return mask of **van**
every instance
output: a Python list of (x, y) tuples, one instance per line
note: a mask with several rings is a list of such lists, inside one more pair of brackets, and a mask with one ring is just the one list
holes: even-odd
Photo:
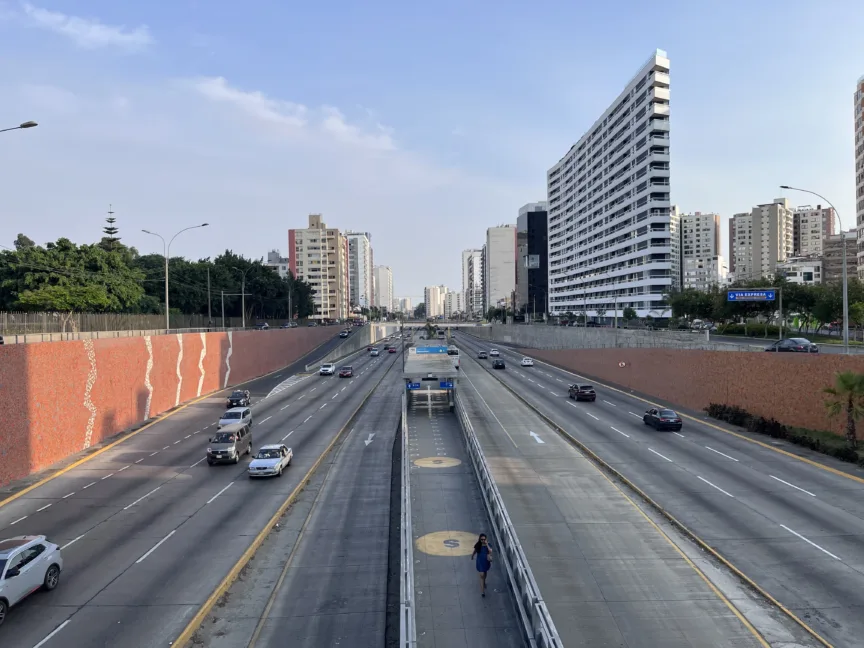
[(234, 424), (243, 424), (251, 427), (252, 423), (252, 415), (250, 407), (235, 407), (227, 410), (222, 414), (218, 422), (218, 429)]
[(244, 423), (233, 423), (222, 427), (208, 440), (209, 444), (207, 450), (207, 463), (211, 466), (218, 463), (239, 463), (242, 454), (252, 454), (252, 438), (251, 427)]

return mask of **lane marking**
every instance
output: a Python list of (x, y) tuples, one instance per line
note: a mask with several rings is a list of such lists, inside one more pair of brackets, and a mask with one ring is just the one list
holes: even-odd
[(209, 500), (205, 504), (209, 504), (211, 503), (232, 486), (234, 482), (231, 482), (225, 487), (221, 490)]
[(62, 552), (63, 551), (67, 549), (67, 548), (78, 541), (83, 538), (86, 534), (82, 534), (77, 537), (66, 544), (60, 548)]
[(37, 508), (37, 512), (40, 512), (52, 506), (53, 504), (54, 503), (50, 503), (46, 505), (38, 509)]
[(182, 441), (180, 440), (178, 440), (174, 442), (174, 445), (178, 444)]
[(648, 448), (649, 451), (671, 463), (675, 463), (672, 460), (656, 451), (651, 448)]
[(285, 407), (280, 408), (280, 411), (282, 411), (286, 409), (290, 406), (290, 403), (284, 406)]
[(539, 444), (545, 444), (545, 443), (540, 437), (538, 434), (532, 431), (529, 431), (529, 435)]
[(337, 396), (338, 398), (339, 392), (335, 393), (331, 398), (331, 400), (335, 399)]
[(340, 392), (344, 392), (347, 387), (346, 385), (345, 387), (343, 387), (340, 391)]
[(154, 456), (160, 452), (158, 451), (156, 451), (154, 452), (149, 455), (150, 457)]
[(318, 388), (316, 387), (312, 387), (314, 388), (310, 389), (310, 393), (315, 391)]
[(312, 417), (312, 415), (308, 416), (304, 421), (304, 423), (307, 423)]
[(130, 465), (127, 465), (117, 471), (118, 473), (123, 471), (131, 467)]
[(170, 448), (170, 446), (166, 446), (161, 450), (166, 450)]
[(615, 428), (610, 426), (611, 428), (612, 429), (622, 435), (628, 438), (630, 438), (630, 435), (623, 432)]
[(793, 530), (785, 525), (781, 524), (780, 526), (791, 533), (803, 540), (812, 546), (818, 549), (824, 553), (841, 562), (841, 559), (837, 556)]
[(176, 533), (176, 529), (170, 532), (166, 537), (161, 540), (155, 545), (146, 553), (140, 558), (136, 562), (136, 564), (140, 564), (165, 542), (172, 536)]
[(306, 394), (304, 394), (297, 398), (298, 401), (304, 398), (305, 398)]
[(197, 466), (199, 464), (206, 459), (206, 457), (202, 457), (202, 458), (190, 466), (190, 468)]
[(617, 407), (615, 404), (609, 401), (604, 399), (603, 402), (609, 404), (610, 406)]
[(293, 434), (294, 430), (292, 430), (281, 439), (281, 441), (283, 441), (285, 440)]
[(319, 411), (323, 409), (327, 406), (327, 403), (322, 404), (319, 408)]
[(259, 422), (259, 426), (260, 425), (266, 422), (272, 418), (272, 416), (268, 416), (268, 417)]
[(686, 438), (685, 435), (682, 434), (678, 432), (674, 432), (672, 433), (682, 438)]
[(598, 417), (594, 415), (589, 412), (586, 411), (585, 414), (586, 414), (594, 419), (599, 421), (599, 417)]
[(36, 648), (40, 648), (43, 646), (56, 635), (66, 626), (70, 623), (70, 619), (67, 619), (48, 635), (42, 640), (33, 647)]
[(143, 496), (133, 502), (129, 505), (122, 510), (127, 510), (140, 502), (157, 491), (162, 487), (158, 486)]
[(28, 518), (29, 516), (26, 515), (10, 523), (10, 527), (12, 525), (18, 524), (17, 523), (22, 521)]
[(563, 383), (565, 382), (559, 378), (556, 378), (557, 381)]
[(511, 441), (514, 446), (518, 448), (518, 446), (510, 434), (497, 416), (479, 391), (476, 386), (470, 378), (466, 374), (465, 377), (474, 389), (477, 395), (489, 411), (490, 413)]
[(708, 446), (703, 446), (707, 449), (720, 455), (736, 462), (739, 462), (739, 460), (735, 458), (724, 453), (714, 449)]
[(85, 490), (99, 482), (97, 481), (99, 480), (92, 482), (83, 487), (83, 490)]
[(697, 478), (712, 487), (732, 498), (734, 498), (735, 497), (726, 491), (707, 480), (702, 477), (697, 475)]
[(639, 420), (644, 420), (642, 416), (632, 412), (633, 411), (628, 411), (629, 414), (635, 417), (641, 419)]
[(813, 493), (797, 486), (793, 484), (779, 478), (773, 475), (768, 475), (773, 479), (786, 485), (796, 489), (809, 495), (813, 497), (817, 496)]
[(143, 461), (144, 459), (145, 458), (141, 458), (137, 460), (133, 463), (137, 464)]
[(61, 499), (66, 499), (74, 495), (75, 493), (76, 492), (72, 492), (62, 497)]
[(189, 439), (191, 436), (191, 434), (187, 435), (183, 438), (185, 439)]
[(549, 393), (556, 397), (559, 397), (559, 395), (551, 390), (549, 390)]

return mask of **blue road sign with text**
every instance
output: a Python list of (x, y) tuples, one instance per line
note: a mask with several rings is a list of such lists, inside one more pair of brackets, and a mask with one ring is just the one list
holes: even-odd
[(420, 383), (407, 383), (407, 389), (410, 390), (415, 390), (420, 388)]
[(416, 354), (446, 354), (448, 349), (446, 346), (416, 346)]
[(439, 384), (441, 389), (452, 389), (453, 387), (453, 383), (448, 381), (441, 381)]
[(731, 290), (727, 292), (727, 301), (732, 302), (764, 302), (776, 300), (776, 290)]

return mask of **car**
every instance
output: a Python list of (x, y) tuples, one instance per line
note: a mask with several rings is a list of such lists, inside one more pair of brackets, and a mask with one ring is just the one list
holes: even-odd
[(251, 426), (252, 422), (252, 416), (251, 409), (247, 406), (245, 407), (234, 407), (227, 410), (222, 414), (218, 422), (218, 428), (239, 423), (245, 424)]
[(234, 390), (227, 399), (227, 408), (242, 407), (247, 407), (251, 405), (251, 396), (249, 390)]
[(290, 465), (293, 457), (293, 450), (282, 444), (271, 444), (261, 446), (256, 456), (253, 458), (248, 467), (248, 478), (275, 476), (281, 477), (283, 470)]
[(577, 401), (585, 401), (594, 402), (596, 399), (596, 393), (593, 386), (585, 384), (573, 384), (568, 387), (568, 397)]
[(370, 351), (370, 356), (373, 357), (378, 357), (380, 354), (380, 350), (377, 348), (372, 348)]
[(342, 338), (346, 338), (350, 335), (350, 331), (346, 330), (344, 330), (339, 333), (339, 337)]
[(224, 426), (208, 439), (208, 445), (206, 457), (209, 466), (219, 463), (239, 463), (242, 454), (252, 454), (252, 433), (249, 424), (239, 423)]
[(500, 356), (500, 352), (496, 349), (491, 349), (489, 353), (489, 356), (495, 358)]
[(62, 554), (59, 546), (51, 542), (43, 535), (23, 535), (0, 540), (0, 626), (5, 621), (9, 609), (39, 589), (50, 591), (58, 586), (63, 566)]
[(311, 321), (307, 323), (307, 327), (317, 327), (318, 325), (318, 323), (313, 321)]
[(264, 322), (260, 322), (255, 325), (255, 330), (269, 330), (270, 327), (268, 323)]
[(682, 420), (676, 412), (670, 409), (662, 408), (651, 408), (644, 413), (643, 420), (644, 423), (653, 427), (657, 430), (664, 430), (680, 431), (682, 428)]
[(397, 352), (397, 350), (395, 346), (391, 346), (388, 350), (388, 353), (392, 354)]
[(339, 371), (339, 378), (349, 378), (353, 377), (353, 368), (350, 366), (343, 366)]
[(319, 370), (319, 375), (324, 376), (328, 376), (336, 374), (336, 368), (335, 364), (330, 363), (322, 364)]
[(506, 368), (505, 363), (502, 359), (497, 359), (493, 361), (492, 366), (493, 369), (504, 369)]
[(786, 352), (809, 353), (818, 353), (819, 349), (817, 345), (804, 338), (789, 338), (774, 342), (765, 349), (766, 352)]
[(485, 351), (480, 351), (478, 354), (478, 359), (488, 359), (488, 353)]
[(522, 367), (533, 367), (534, 365), (534, 360), (528, 357), (523, 357), (520, 363)]
[(367, 351), (371, 351), (370, 352), (375, 348), (373, 345), (369, 345), (368, 347), (367, 345)]

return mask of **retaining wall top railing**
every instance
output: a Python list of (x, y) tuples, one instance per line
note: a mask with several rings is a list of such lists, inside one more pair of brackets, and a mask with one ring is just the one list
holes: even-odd
[(541, 594), (494, 479), (472, 425), (464, 409), (461, 396), (457, 390), (456, 397), (456, 412), (466, 439), (468, 450), (495, 534), (502, 548), (501, 552), (512, 588), (516, 596), (520, 618), (527, 637), (532, 648), (563, 648), (563, 644)]
[(401, 477), (400, 556), (400, 648), (414, 648), (416, 644), (415, 604), (414, 599), (414, 570), (411, 508), (410, 459), (408, 437), (407, 408), (407, 394), (403, 392), (401, 405), (402, 409), (401, 426), (402, 445), (401, 452)]

